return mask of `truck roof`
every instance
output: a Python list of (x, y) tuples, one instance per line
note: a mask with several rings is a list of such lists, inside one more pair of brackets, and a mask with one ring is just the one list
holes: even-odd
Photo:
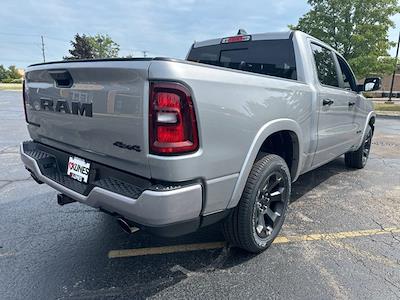
[[(285, 39), (289, 39), (293, 33), (294, 31), (290, 30), (289, 31), (275, 32), (262, 33), (254, 34), (249, 34), (247, 35), (251, 35), (251, 39), (254, 40), (264, 40)], [(194, 43), (192, 48), (196, 48), (205, 46), (216, 45), (221, 43), (221, 38), (214, 38), (216, 39), (211, 39)]]

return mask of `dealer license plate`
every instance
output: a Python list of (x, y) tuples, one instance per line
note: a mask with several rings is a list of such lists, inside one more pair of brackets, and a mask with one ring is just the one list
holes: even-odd
[(88, 180), (90, 169), (90, 163), (85, 161), (84, 159), (77, 157), (69, 157), (69, 159), (67, 169), (67, 175), (74, 179), (79, 181), (80, 182), (88, 183)]

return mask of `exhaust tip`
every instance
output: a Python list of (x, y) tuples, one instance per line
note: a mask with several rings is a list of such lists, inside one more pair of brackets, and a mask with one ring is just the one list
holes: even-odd
[(117, 223), (119, 224), (123, 231), (129, 234), (135, 233), (135, 232), (139, 231), (139, 228), (135, 227), (136, 226), (131, 226), (127, 221), (122, 218), (117, 218)]

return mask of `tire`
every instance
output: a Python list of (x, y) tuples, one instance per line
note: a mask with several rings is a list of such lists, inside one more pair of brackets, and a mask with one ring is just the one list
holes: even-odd
[(361, 145), (356, 151), (352, 152), (345, 153), (345, 163), (347, 167), (352, 168), (360, 169), (364, 168), (367, 162), (369, 156), (371, 145), (373, 133), (372, 126), (368, 125), (366, 133), (363, 139), (363, 141)]
[(249, 252), (256, 253), (262, 252), (269, 247), (278, 234), (283, 225), (290, 197), (291, 187), (291, 179), (289, 170), (285, 161), (279, 156), (272, 154), (267, 154), (256, 162), (253, 166), (248, 178), (241, 198), (238, 204), (224, 221), (223, 226), (223, 230), (225, 237), (229, 244), (243, 249)]

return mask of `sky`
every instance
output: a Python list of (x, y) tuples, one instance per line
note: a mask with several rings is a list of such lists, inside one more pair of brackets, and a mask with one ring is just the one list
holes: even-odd
[[(67, 55), (70, 48), (70, 41), (76, 33), (94, 35), (98, 33), (110, 35), (120, 46), (120, 55), (144, 56), (142, 51), (147, 51), (147, 56), (164, 56), (178, 58), (184, 58), (193, 42), (213, 38), (235, 35), (239, 28), (243, 28), (249, 33), (256, 33), (287, 30), (287, 24), (296, 24), (299, 18), (310, 9), (306, 1), (296, 0), (249, 0), (245, 1), (227, 0), (116, 0), (111, 1), (77, 0), (62, 1), (56, 0), (2, 0), (0, 12), (0, 63), (6, 66), (13, 65), (23, 68), (33, 63), (42, 62), (41, 35), (44, 39), (46, 61), (60, 60)], [(400, 27), (400, 14), (392, 18), (398, 27), (389, 31), (389, 40), (396, 41)], [(391, 54), (394, 55), (395, 49), (391, 49)]]

